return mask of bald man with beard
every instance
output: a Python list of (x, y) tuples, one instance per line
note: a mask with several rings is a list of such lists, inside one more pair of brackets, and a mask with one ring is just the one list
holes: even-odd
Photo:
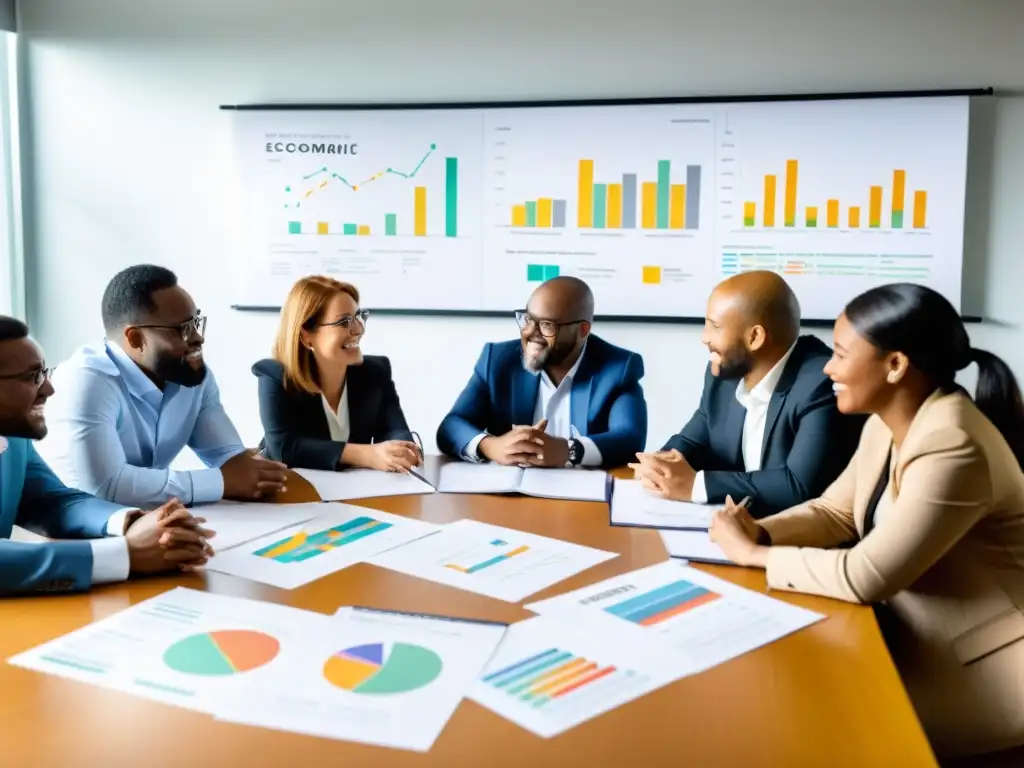
[(702, 342), (708, 347), (710, 356), (700, 406), (685, 427), (668, 441), (660, 452), (637, 454), (638, 462), (630, 465), (647, 488), (669, 499), (719, 504), (730, 496), (736, 503), (748, 498), (752, 515), (760, 518), (818, 497), (846, 466), (855, 451), (864, 419), (860, 416), (844, 416), (837, 411), (831, 380), (822, 372), (833, 351), (815, 336), (800, 336), (800, 307), (794, 292), (782, 278), (774, 272), (754, 271), (734, 276), (717, 285), (708, 302)]
[(437, 444), (443, 453), (469, 461), (536, 467), (620, 467), (645, 448), (647, 432), (647, 408), (640, 382), (644, 372), (642, 356), (613, 345), (590, 333), (594, 317), (594, 296), (585, 282), (573, 277), (561, 276), (542, 283), (533, 293), (525, 310), (515, 312), (521, 338), (517, 340), (486, 345), (463, 392), (438, 429)]

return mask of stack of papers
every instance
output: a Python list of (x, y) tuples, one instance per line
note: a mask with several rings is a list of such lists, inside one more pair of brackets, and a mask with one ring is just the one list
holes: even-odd
[(429, 749), (492, 655), (507, 628), (503, 625), (357, 610), (331, 617), (290, 607), (178, 588), (9, 659), (13, 665), (207, 713), (224, 720), (422, 752)]
[(615, 479), (610, 504), (610, 521), (612, 525), (664, 529), (695, 530), (708, 530), (713, 512), (719, 507), (711, 505), (668, 500), (661, 498), (644, 488), (640, 480), (623, 480)]
[(451, 462), (441, 467), (437, 489), (444, 493), (486, 494), (505, 494), (516, 493), (534, 497), (567, 500), (606, 502), (608, 498), (610, 478), (605, 472), (597, 470), (553, 468), (524, 468), (485, 463)]
[(437, 532), (440, 526), (375, 510), (343, 504), (329, 503), (315, 505), (320, 515), (300, 524), (277, 530), (229, 549), (217, 551), (205, 567), (210, 570), (246, 578), (285, 589), (293, 589), (370, 558), (385, 551)]
[(358, 468), (335, 471), (305, 469), (293, 470), (310, 483), (323, 501), (343, 501), (394, 496), (432, 494), (436, 489), (415, 471), (405, 474)]

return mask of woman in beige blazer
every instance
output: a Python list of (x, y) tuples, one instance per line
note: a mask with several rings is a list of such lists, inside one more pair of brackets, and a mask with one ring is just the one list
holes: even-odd
[[(710, 535), (736, 564), (765, 568), (770, 588), (816, 594), (856, 603), (877, 604), (889, 648), (937, 755), (947, 759), (1011, 750), (1023, 767), (1024, 723), (1024, 449), (1024, 409), (1019, 388), (1008, 366), (992, 354), (972, 348), (962, 321), (948, 301), (926, 287), (899, 283), (874, 289), (851, 301), (834, 328), (834, 354), (824, 370), (833, 380), (840, 412), (871, 414), (853, 460), (822, 497), (758, 521), (731, 501), (715, 515)], [(955, 383), (955, 374), (973, 362), (979, 367), (976, 401)]]

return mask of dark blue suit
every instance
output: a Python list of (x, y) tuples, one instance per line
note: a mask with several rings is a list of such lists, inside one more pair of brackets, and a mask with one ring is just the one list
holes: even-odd
[(108, 518), (125, 507), (66, 488), (37, 454), (30, 440), (12, 437), (7, 448), (0, 456), (0, 594), (39, 592), (83, 591), (91, 586), (93, 558), (89, 541), (63, 541), (41, 544), (9, 541), (13, 526), (17, 525), (49, 537), (69, 539), (103, 538)]
[[(583, 435), (594, 441), (601, 453), (603, 466), (620, 466), (634, 459), (636, 452), (644, 450), (647, 433), (647, 408), (640, 381), (645, 372), (641, 355), (612, 345), (591, 334), (571, 387), (570, 400), (571, 424)], [(523, 369), (521, 342), (516, 340), (485, 345), (471, 378), (450, 412), (441, 423), (437, 435), (438, 446), (443, 453), (461, 458), (468, 444), (483, 431), (494, 436), (504, 434), (515, 425), (533, 424), (540, 383), (539, 376)]]

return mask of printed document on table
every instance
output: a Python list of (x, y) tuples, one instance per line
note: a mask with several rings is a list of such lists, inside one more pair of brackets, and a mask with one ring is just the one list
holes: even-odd
[(712, 542), (707, 531), (667, 530), (658, 530), (669, 557), (699, 562), (730, 565), (734, 564), (717, 544)]
[(217, 503), (197, 506), (192, 509), (194, 516), (207, 519), (203, 527), (213, 530), (216, 535), (210, 539), (211, 546), (219, 552), (260, 537), (313, 519), (324, 511), (324, 505), (320, 503), (284, 504), (231, 502), (223, 501)]
[(540, 616), (512, 624), (470, 696), (474, 701), (538, 736), (549, 738), (623, 705), (686, 675), (689, 671), (679, 662), (654, 658), (637, 649), (620, 643), (608, 642), (600, 635), (551, 616)]
[(573, 468), (524, 468), (483, 463), (449, 462), (442, 467), (439, 474), (438, 491), (446, 493), (494, 494), (518, 493), (541, 498), (603, 502), (607, 500), (608, 476), (604, 471)]
[(179, 587), (134, 605), (118, 613), (11, 658), (10, 664), (208, 713), (212, 697), (241, 701), (266, 684), (267, 676), (276, 666), (306, 657), (306, 640), (330, 631), (334, 619), (324, 615), (275, 604), (187, 589)]
[(319, 635), (308, 638), (306, 653), (277, 668), (273, 681), (236, 701), (223, 701), (218, 708), (224, 720), (316, 736), (424, 752), (429, 750), (486, 665), (506, 631), (506, 625), (356, 608), (342, 608)]
[(439, 531), (440, 526), (371, 509), (336, 503), (319, 504), (322, 511), (321, 515), (305, 523), (264, 536), (229, 550), (216, 553), (205, 566), (209, 570), (235, 575), (286, 589), (293, 589), (370, 558), (377, 554)]
[(610, 520), (612, 525), (665, 529), (704, 531), (708, 529), (715, 506), (690, 502), (674, 501), (661, 498), (644, 488), (640, 480), (623, 480), (615, 479), (610, 504)]
[(824, 616), (740, 587), (675, 561), (668, 561), (609, 579), (572, 592), (523, 606), (541, 615), (549, 615), (591, 630), (608, 641), (663, 657), (681, 659), (689, 669), (703, 670), (758, 648), (821, 620)]
[(432, 581), (511, 602), (517, 602), (556, 583), (607, 560), (614, 558), (617, 554), (499, 526), (464, 519), (443, 526), (440, 532), (369, 559), (371, 564)]
[(324, 501), (345, 501), (369, 498), (377, 498), (393, 496), (430, 494), (435, 492), (434, 487), (421, 477), (416, 470), (406, 474), (359, 468), (331, 471), (296, 468), (294, 471), (309, 482)]

